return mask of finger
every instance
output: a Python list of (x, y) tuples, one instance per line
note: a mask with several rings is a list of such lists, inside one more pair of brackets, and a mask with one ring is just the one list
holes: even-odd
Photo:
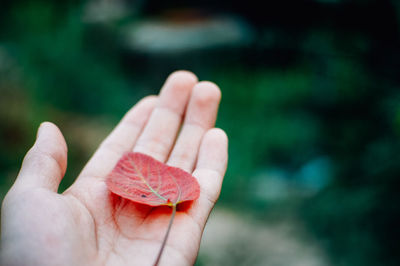
[(26, 188), (30, 187), (43, 188), (56, 192), (58, 188), (59, 184), (65, 173), (67, 164), (67, 146), (64, 138), (58, 127), (49, 122), (43, 122), (39, 128), (36, 141), (33, 147), (28, 152), (24, 159), (20, 172), (14, 185), (14, 188)]
[(192, 175), (198, 180), (200, 187), (200, 196), (198, 200), (194, 202), (194, 206), (189, 210), (189, 214), (203, 227), (211, 211), (219, 196), (224, 175), (226, 170), (228, 157), (228, 139), (226, 133), (220, 129), (214, 128), (207, 131), (203, 138), (200, 148), (196, 168)]
[(103, 178), (109, 173), (123, 154), (128, 151), (132, 150), (137, 138), (141, 132), (155, 106), (158, 99), (156, 96), (149, 96), (144, 98), (135, 105), (124, 117), (121, 121), (110, 134), (102, 143), (82, 171), (79, 177), (81, 179), (88, 177)]
[(186, 113), (185, 120), (177, 141), (169, 158), (168, 163), (169, 165), (181, 168), (191, 173), (196, 161), (199, 147), (204, 133), (209, 129), (214, 126), (216, 118), (221, 95), (220, 89), (214, 83), (205, 81), (197, 84), (193, 89)]
[(197, 78), (193, 73), (185, 71), (179, 71), (170, 75), (160, 93), (159, 101), (150, 118), (146, 126), (138, 140), (133, 150), (136, 152), (140, 152), (153, 157), (161, 161), (165, 161), (171, 149), (176, 137), (178, 131), (180, 127), (182, 118), (193, 87), (197, 82)]

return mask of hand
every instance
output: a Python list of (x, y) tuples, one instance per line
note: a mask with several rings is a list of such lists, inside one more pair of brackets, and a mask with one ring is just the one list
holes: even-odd
[(115, 129), (103, 142), (77, 178), (74, 184), (62, 194), (57, 193), (58, 186), (66, 170), (67, 160), (67, 149), (64, 138), (58, 128), (47, 121), (40, 126), (36, 142), (24, 159), (19, 175), (3, 202), (1, 222), (2, 265), (152, 265), (155, 260), (167, 227), (171, 213), (168, 208), (154, 208), (122, 199), (108, 191), (104, 181), (107, 176), (124, 152), (131, 150), (147, 154), (170, 165), (179, 167), (193, 174), (197, 179), (201, 188), (200, 198), (183, 211), (177, 212), (168, 241), (159, 265), (191, 265), (195, 262), (203, 230), (209, 214), (218, 198), (227, 162), (227, 137), (222, 130), (213, 128), (215, 121), (220, 98), (220, 89), (212, 82), (198, 82), (193, 73), (181, 71), (172, 74), (167, 80), (159, 95), (144, 98), (129, 111)]

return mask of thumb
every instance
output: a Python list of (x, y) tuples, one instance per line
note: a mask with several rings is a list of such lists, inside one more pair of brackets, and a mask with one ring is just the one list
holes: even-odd
[(24, 158), (20, 172), (14, 185), (15, 188), (29, 187), (44, 188), (56, 192), (58, 188), (59, 184), (65, 173), (67, 164), (67, 148), (65, 140), (60, 130), (52, 123), (48, 122), (44, 122), (39, 127), (35, 144), (28, 152)]

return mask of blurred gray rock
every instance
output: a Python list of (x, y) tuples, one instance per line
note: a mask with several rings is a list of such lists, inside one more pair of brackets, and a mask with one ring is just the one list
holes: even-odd
[(219, 48), (240, 47), (251, 43), (253, 39), (253, 30), (244, 20), (231, 16), (213, 16), (215, 17), (194, 18), (190, 20), (185, 19), (181, 21), (179, 20), (155, 19), (136, 23), (131, 25), (124, 30), (124, 35), (128, 49), (144, 53), (176, 53), (202, 49)]
[(324, 251), (317, 241), (307, 234), (301, 223), (295, 220), (290, 219), (277, 223), (267, 222), (261, 223), (246, 217), (241, 217), (239, 209), (234, 212), (217, 208), (211, 215), (206, 227), (200, 249), (198, 265), (205, 265), (210, 266), (225, 265), (240, 266), (244, 265), (263, 266), (329, 266), (330, 264)]

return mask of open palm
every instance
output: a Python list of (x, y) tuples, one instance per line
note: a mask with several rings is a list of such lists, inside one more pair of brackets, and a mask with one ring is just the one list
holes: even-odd
[(103, 181), (125, 151), (132, 151), (144, 153), (173, 166), (179, 167), (191, 173), (197, 178), (201, 189), (200, 198), (177, 212), (168, 242), (160, 262), (161, 265), (192, 265), (196, 259), (202, 233), (209, 214), (218, 198), (227, 162), (227, 138), (222, 130), (213, 128), (215, 121), (220, 98), (220, 92), (217, 86), (210, 82), (198, 82), (194, 74), (184, 71), (174, 73), (168, 78), (159, 95), (146, 97), (131, 109), (108, 137), (104, 141), (82, 171), (73, 185), (62, 194), (57, 193), (58, 186), (66, 170), (67, 149), (63, 136), (56, 126), (47, 122), (41, 125), (36, 142), (25, 158), (17, 180), (4, 199), (2, 209), (2, 265), (153, 265), (168, 225), (171, 209), (167, 207), (154, 208), (134, 203), (110, 193)]

